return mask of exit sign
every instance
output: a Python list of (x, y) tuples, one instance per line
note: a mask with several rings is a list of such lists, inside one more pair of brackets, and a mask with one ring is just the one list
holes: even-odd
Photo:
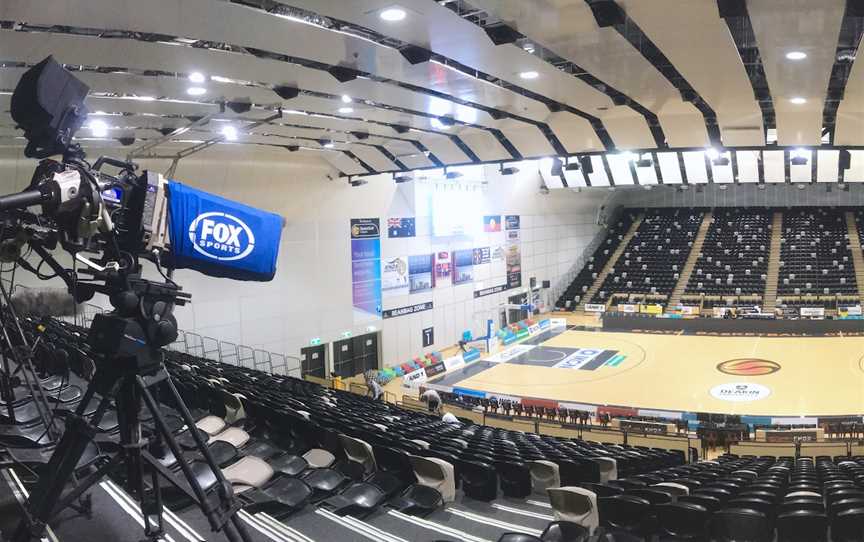
[(321, 343), (321, 339), (317, 337), (316, 338), (312, 338), (310, 341), (310, 345), (315, 346), (320, 345)]
[(348, 339), (346, 338), (350, 338), (352, 336), (352, 332), (350, 331), (345, 331), (342, 333), (342, 337)]

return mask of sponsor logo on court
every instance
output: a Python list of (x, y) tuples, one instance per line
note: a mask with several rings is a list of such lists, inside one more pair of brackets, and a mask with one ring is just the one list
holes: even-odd
[[(569, 355), (564, 359), (553, 366), (554, 368), (575, 369), (588, 369), (593, 370), (604, 364), (608, 355), (607, 352), (614, 355), (614, 352), (603, 349), (587, 348), (580, 348)], [(598, 363), (592, 363), (596, 361), (601, 361)], [(603, 357), (602, 361), (598, 358)]]
[(508, 349), (485, 358), (485, 361), (499, 363), (506, 362), (512, 359), (528, 352), (536, 347), (533, 345), (516, 345)]
[(754, 358), (739, 358), (725, 361), (717, 365), (717, 370), (725, 374), (736, 376), (761, 376), (776, 373), (782, 368), (778, 363), (769, 360)]
[(760, 400), (766, 398), (771, 395), (771, 390), (765, 386), (753, 383), (727, 383), (711, 387), (710, 394), (715, 398), (730, 402), (750, 402)]

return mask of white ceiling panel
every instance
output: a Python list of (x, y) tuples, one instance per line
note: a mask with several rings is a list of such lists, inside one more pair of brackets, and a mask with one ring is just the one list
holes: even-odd
[(592, 155), (590, 158), (593, 169), (593, 173), (587, 174), (592, 186), (609, 186), (610, 184), (604, 165), (603, 156), (597, 155)]
[(616, 186), (623, 185), (625, 186), (634, 184), (633, 176), (630, 168), (631, 162), (631, 157), (625, 154), (613, 153), (609, 153), (607, 157), (614, 182)]
[(738, 168), (738, 179), (739, 183), (758, 183), (759, 179), (758, 168), (760, 157), (759, 151), (737, 151), (736, 153)]
[(775, 151), (763, 151), (764, 177), (765, 183), (781, 183), (785, 182), (785, 168), (784, 151)]
[[(835, 145), (861, 145), (864, 134), (864, 62), (855, 61), (852, 67), (845, 90), (844, 99), (840, 102), (837, 112), (834, 140)], [(864, 48), (859, 44), (858, 57), (864, 52)]]
[(817, 182), (837, 182), (838, 176), (839, 151), (831, 150), (822, 150), (824, 151), (819, 151), (817, 165)]
[(705, 155), (703, 151), (693, 151), (689, 152), (684, 152), (683, 156), (685, 168), (685, 172), (689, 183), (695, 184), (708, 182), (707, 171), (705, 159)]
[(367, 163), (376, 171), (382, 171), (399, 170), (398, 166), (390, 160), (383, 154), (379, 150), (372, 147), (359, 145), (351, 145), (351, 151), (360, 159)]
[[(719, 17), (716, 2), (699, 0), (653, 0), (649, 2), (638, 0), (620, 0), (621, 4), (629, 15), (662, 51), (683, 76), (716, 112), (724, 145), (764, 145), (761, 111), (754, 98), (752, 88), (736, 47), (725, 21)], [(758, 131), (726, 130), (726, 128), (757, 127)]]
[(682, 177), (677, 153), (665, 152), (659, 152), (657, 155), (661, 171), (661, 176), (663, 180), (664, 184), (678, 184), (682, 183)]
[[(599, 151), (604, 149), (603, 145), (593, 128), (588, 121), (580, 117), (568, 113), (560, 112), (549, 115), (547, 121), (549, 125), (567, 151), (572, 153), (590, 151)], [(605, 125), (609, 130), (609, 124)]]
[(850, 168), (845, 173), (844, 180), (848, 182), (864, 182), (864, 151), (854, 150), (850, 151), (851, 155), (851, 159)]
[(554, 149), (540, 130), (534, 126), (522, 124), (521, 126), (502, 130), (503, 133), (523, 156), (528, 158), (545, 156), (556, 154)]
[(618, 149), (635, 149), (654, 148), (656, 143), (648, 125), (645, 121), (644, 117), (625, 107), (615, 107), (615, 112), (609, 111), (603, 118), (603, 123)]
[(356, 162), (341, 152), (336, 152), (331, 151), (327, 152), (320, 152), (321, 156), (334, 167), (340, 171), (348, 175), (360, 175), (369, 173), (365, 169)]
[[(585, 182), (585, 178), (581, 169), (577, 170), (567, 170), (566, 167), (563, 171), (563, 174), (566, 180), (569, 187), (583, 187), (587, 186)], [(578, 163), (575, 158), (570, 160), (570, 163)]]
[[(838, 36), (846, 0), (749, 0), (747, 5), (777, 115), (777, 140), (780, 145), (810, 144), (817, 145), (821, 143), (822, 113), (830, 75), (835, 55)], [(796, 61), (786, 59), (785, 55), (792, 50), (807, 53), (807, 58)], [(794, 98), (804, 98), (806, 103), (796, 105), (789, 101)]]
[(469, 159), (450, 138), (446, 137), (425, 134), (421, 134), (418, 138), (437, 158), (446, 163), (462, 163), (470, 161)]
[(658, 116), (670, 147), (701, 147), (708, 146), (710, 142), (702, 115), (688, 104), (676, 104), (665, 108)]
[(637, 167), (635, 168), (637, 175), (638, 183), (644, 185), (649, 185), (658, 184), (658, 181), (656, 171), (653, 164), (649, 167)]
[(792, 156), (798, 156), (806, 159), (807, 163), (803, 165), (798, 165), (792, 164), (790, 159), (790, 176), (791, 182), (804, 183), (809, 183), (812, 179), (812, 152), (808, 150), (798, 150), (793, 151)]
[(481, 160), (486, 161), (504, 160), (512, 158), (510, 154), (490, 132), (467, 128), (459, 131), (459, 136), (468, 146)]

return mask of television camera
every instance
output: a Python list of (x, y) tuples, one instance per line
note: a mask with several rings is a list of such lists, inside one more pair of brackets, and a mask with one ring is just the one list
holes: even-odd
[[(178, 332), (173, 309), (191, 299), (172, 278), (173, 269), (188, 268), (212, 275), (247, 280), (270, 280), (274, 275), (282, 218), (167, 180), (155, 172), (139, 172), (136, 163), (101, 156), (92, 166), (73, 137), (88, 115), (84, 100), (90, 89), (49, 56), (23, 75), (12, 97), (12, 116), (27, 138), (25, 156), (41, 159), (26, 190), (0, 197), (0, 261), (13, 262), (42, 279), (60, 277), (77, 303), (101, 293), (107, 295), (114, 310), (94, 317), (85, 342), (96, 368), (77, 410), (65, 418), (65, 430), (24, 507), (24, 516), (11, 540), (19, 542), (40, 538), (49, 520), (62, 509), (81, 503), (83, 494), (104, 475), (124, 463), (127, 488), (140, 503), (147, 540), (157, 540), (164, 536), (159, 476), (185, 492), (202, 509), (214, 531), (222, 531), (230, 541), (248, 540), (232, 491), (198, 432), (189, 431), (199, 451), (217, 477), (218, 503), (207, 498), (186, 462), (180, 461), (183, 481), (160, 467), (157, 457), (167, 447), (177, 458), (183, 454), (162, 415), (155, 397), (170, 398), (188, 428), (195, 426), (163, 363), (163, 347), (176, 340)], [(77, 475), (76, 467), (100, 420), (113, 400), (120, 420), (120, 452), (98, 464), (70, 490), (64, 492), (67, 482)], [(29, 367), (32, 352), (5, 287), (0, 283), (2, 298), (19, 334), (6, 351), (19, 354), (16, 365)], [(70, 270), (51, 255), (59, 247), (71, 255), (75, 264)], [(162, 280), (144, 279), (142, 262), (153, 263)], [(143, 402), (152, 415), (153, 427), (143, 427), (138, 416)], [(94, 415), (88, 417), (84, 411), (97, 394), (101, 399)], [(36, 254), (42, 261), (34, 266), (25, 254)], [(53, 415), (46, 424), (46, 432), (52, 431)], [(112, 166), (114, 174), (103, 172), (103, 166)], [(27, 383), (36, 396), (37, 385)]]

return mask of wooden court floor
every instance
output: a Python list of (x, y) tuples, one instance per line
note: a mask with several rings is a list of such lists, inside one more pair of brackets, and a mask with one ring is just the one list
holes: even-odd
[(513, 363), (499, 363), (458, 383), (457, 387), (501, 394), (550, 399), (566, 402), (633, 407), (647, 409), (775, 416), (864, 414), (864, 337), (837, 338), (833, 337), (717, 337), (576, 331), (570, 330), (554, 337), (533, 351), (538, 359), (556, 360), (576, 349), (605, 349), (625, 358), (591, 370), (524, 364), (515, 359)]

